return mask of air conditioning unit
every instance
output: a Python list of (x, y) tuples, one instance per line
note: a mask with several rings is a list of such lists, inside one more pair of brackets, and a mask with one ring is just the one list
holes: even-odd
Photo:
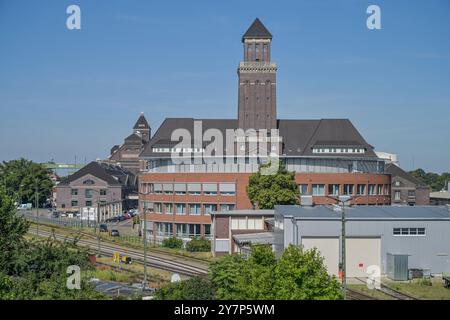
[(313, 206), (313, 199), (312, 195), (301, 195), (300, 198), (300, 204), (303, 206)]

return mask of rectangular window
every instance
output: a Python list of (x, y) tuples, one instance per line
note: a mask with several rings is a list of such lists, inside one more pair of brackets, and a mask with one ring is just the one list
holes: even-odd
[(394, 194), (394, 200), (399, 201), (401, 200), (401, 191), (395, 191)]
[(154, 212), (157, 213), (162, 213), (162, 204), (160, 203), (154, 203)]
[(176, 232), (178, 237), (183, 237), (187, 235), (187, 225), (185, 224), (176, 224)]
[(173, 204), (171, 203), (165, 203), (165, 214), (173, 214)]
[(352, 184), (344, 184), (344, 195), (353, 195), (354, 187), (354, 185)]
[(378, 195), (382, 195), (384, 194), (383, 185), (377, 185), (377, 193)]
[(176, 213), (179, 215), (184, 215), (186, 212), (186, 205), (182, 203), (177, 203), (176, 206)]
[(71, 195), (73, 196), (77, 196), (78, 194), (78, 189), (71, 189)]
[(339, 184), (331, 184), (329, 185), (328, 186), (328, 194), (331, 195), (338, 196), (339, 194)]
[(262, 230), (264, 229), (263, 224), (263, 219), (261, 218), (248, 218), (248, 222), (247, 229), (250, 230)]
[(201, 213), (201, 205), (199, 204), (189, 204), (189, 215), (200, 215)]
[(164, 194), (169, 195), (173, 194), (173, 186), (175, 186), (171, 183), (164, 183), (163, 186)]
[(236, 193), (236, 185), (233, 183), (220, 183), (219, 186), (219, 190), (221, 195), (235, 195)]
[(100, 196), (106, 196), (107, 194), (107, 190), (105, 189), (101, 189), (100, 192)]
[(221, 204), (220, 206), (220, 210), (223, 211), (228, 211), (233, 210), (235, 209), (235, 205), (233, 204)]
[(393, 228), (393, 235), (396, 236), (424, 236), (426, 235), (425, 228), (419, 228), (414, 227), (410, 228)]
[(206, 195), (217, 195), (217, 184), (215, 183), (204, 183), (203, 186), (203, 193)]
[(216, 212), (217, 210), (217, 205), (215, 204), (204, 204), (205, 212), (205, 214), (211, 214), (212, 212)]
[(87, 200), (85, 203), (86, 208), (87, 207), (91, 207), (92, 205), (92, 201), (91, 200)]
[(154, 191), (154, 193), (157, 194), (162, 194), (162, 184), (160, 183), (156, 183), (153, 185)]
[(187, 190), (190, 196), (191, 195), (200, 195), (201, 193), (201, 184), (199, 183), (188, 183), (187, 186)]
[(211, 225), (209, 224), (205, 224), (204, 227), (204, 232), (205, 236), (211, 235)]
[(71, 203), (72, 208), (73, 207), (77, 207), (78, 205), (78, 201), (76, 200), (72, 200)]
[(176, 196), (177, 195), (185, 195), (186, 193), (186, 184), (184, 183), (175, 183), (174, 188)]
[(365, 195), (366, 193), (366, 185), (362, 184), (358, 184), (357, 189), (358, 195)]
[(306, 195), (310, 194), (308, 192), (308, 184), (300, 184), (299, 187), (299, 191), (301, 195)]
[(91, 189), (85, 189), (85, 198), (92, 198), (93, 196), (93, 190)]
[(324, 196), (325, 194), (324, 188), (324, 184), (313, 184), (312, 187), (312, 191), (314, 196)]
[(247, 230), (247, 220), (244, 218), (233, 218), (232, 221), (232, 230)]
[(376, 185), (374, 184), (370, 184), (368, 185), (369, 195), (376, 195)]
[(409, 190), (408, 193), (408, 197), (415, 197), (415, 191), (413, 190)]
[(201, 235), (201, 225), (199, 224), (189, 224), (189, 236), (192, 237), (197, 237)]

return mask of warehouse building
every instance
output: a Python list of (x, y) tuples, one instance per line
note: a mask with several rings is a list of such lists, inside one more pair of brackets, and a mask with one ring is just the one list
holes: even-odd
[[(406, 272), (415, 269), (420, 269), (425, 274), (439, 274), (450, 271), (450, 207), (446, 206), (439, 207), (435, 206), (354, 206), (345, 208), (346, 224), (346, 267), (347, 277), (367, 277), (374, 267), (379, 266), (382, 275), (387, 275), (392, 256), (407, 257)], [(335, 206), (275, 206), (274, 231), (275, 235), (274, 246), (276, 251), (280, 252), (290, 244), (302, 245), (306, 249), (317, 248), (320, 252), (330, 274), (338, 275), (341, 252), (341, 207)]]

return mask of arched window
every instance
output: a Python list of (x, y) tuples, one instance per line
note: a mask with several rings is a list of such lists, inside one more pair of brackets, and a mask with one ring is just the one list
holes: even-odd
[(86, 180), (82, 182), (84, 183), (82, 184), (87, 185), (92, 185), (96, 183), (92, 180), (90, 179), (88, 179)]

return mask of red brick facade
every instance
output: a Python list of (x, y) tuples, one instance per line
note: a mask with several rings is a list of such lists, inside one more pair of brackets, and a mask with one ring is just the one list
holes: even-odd
[[(143, 210), (143, 202), (158, 203), (164, 204), (169, 203), (175, 204), (182, 203), (186, 205), (186, 212), (182, 215), (176, 214), (173, 209), (171, 214), (161, 213), (147, 213), (147, 221), (157, 222), (197, 224), (201, 225), (201, 233), (204, 234), (204, 225), (211, 225), (211, 216), (205, 213), (205, 204), (215, 204), (220, 211), (220, 204), (232, 204), (236, 210), (251, 209), (252, 205), (247, 197), (246, 188), (250, 173), (143, 173), (140, 177), (139, 189), (140, 193), (140, 206)], [(319, 196), (313, 195), (313, 202), (317, 205), (335, 203), (332, 199), (328, 198), (329, 184), (339, 184), (339, 194), (344, 194), (344, 185), (353, 185), (353, 195), (357, 196), (358, 185), (364, 185), (365, 194), (353, 200), (351, 204), (372, 205), (387, 205), (391, 204), (390, 187), (390, 176), (386, 174), (342, 173), (297, 173), (295, 179), (298, 185), (304, 184), (308, 185), (307, 190), (310, 195), (314, 185), (323, 185), (324, 195)], [(226, 183), (236, 183), (236, 191), (234, 195), (221, 195), (218, 191), (218, 195), (206, 195), (202, 193), (198, 195), (160, 194), (151, 193), (143, 195), (146, 189), (145, 184), (162, 183)], [(201, 214), (189, 215), (189, 204), (201, 204)], [(370, 185), (375, 194), (368, 195)], [(177, 230), (174, 225), (173, 230)]]

